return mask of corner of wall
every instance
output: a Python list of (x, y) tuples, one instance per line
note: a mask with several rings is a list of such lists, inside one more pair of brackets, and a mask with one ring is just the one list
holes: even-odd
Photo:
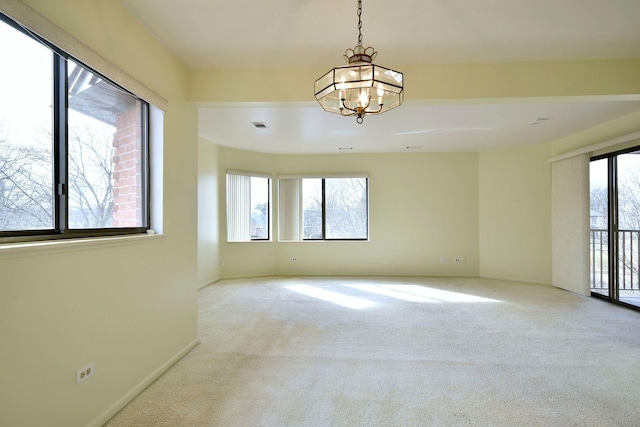
[(551, 170), (548, 161), (551, 150), (550, 142), (481, 152), (479, 161), (480, 225), (480, 276), (537, 283), (551, 284)]

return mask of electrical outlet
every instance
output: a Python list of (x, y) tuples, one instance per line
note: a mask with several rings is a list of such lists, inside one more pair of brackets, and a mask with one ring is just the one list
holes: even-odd
[(292, 257), (292, 261), (297, 261), (297, 257)]
[(445, 257), (440, 257), (440, 263), (443, 264), (447, 261), (446, 260)]
[(455, 260), (455, 262), (464, 262), (466, 261), (466, 257), (456, 257)]
[(93, 362), (88, 365), (76, 371), (76, 384), (79, 384), (83, 382), (94, 375), (94, 364)]

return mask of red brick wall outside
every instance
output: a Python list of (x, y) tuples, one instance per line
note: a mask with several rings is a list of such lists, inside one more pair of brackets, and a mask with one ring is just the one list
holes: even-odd
[(142, 216), (143, 218), (142, 181), (142, 135), (140, 102), (136, 104), (132, 109), (119, 115), (117, 121), (117, 128), (113, 138), (114, 153), (113, 164), (113, 214), (112, 227), (139, 227), (143, 225)]

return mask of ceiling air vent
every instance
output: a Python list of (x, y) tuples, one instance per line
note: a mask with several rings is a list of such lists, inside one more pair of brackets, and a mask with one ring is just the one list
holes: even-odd
[(256, 128), (261, 129), (266, 129), (267, 127), (267, 125), (263, 122), (252, 122), (252, 123)]

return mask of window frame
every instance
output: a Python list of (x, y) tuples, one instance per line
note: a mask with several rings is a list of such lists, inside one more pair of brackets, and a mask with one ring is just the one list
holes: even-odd
[[(596, 293), (593, 281), (595, 274), (594, 266), (595, 252), (594, 243), (589, 239), (589, 291), (591, 296), (608, 302), (635, 310), (640, 312), (640, 306), (620, 295), (621, 290), (633, 290), (633, 275), (630, 281), (630, 288), (626, 287), (627, 283), (625, 269), (633, 270), (634, 266), (624, 266), (627, 258), (624, 238), (621, 251), (620, 234), (631, 231), (627, 226), (620, 226), (625, 220), (620, 218), (620, 199), (625, 199), (621, 194), (620, 186), (619, 173), (619, 157), (628, 154), (640, 154), (640, 146), (635, 141), (632, 146), (589, 156), (589, 173), (594, 162), (602, 160), (607, 160), (607, 171), (606, 175), (607, 183), (606, 191), (607, 195), (607, 223), (605, 231), (607, 235), (606, 242), (608, 255), (606, 260), (607, 274), (605, 275), (607, 284), (606, 293)], [(592, 209), (591, 188), (590, 186), (589, 208)], [(631, 244), (631, 257), (633, 257), (633, 244)], [(593, 229), (590, 221), (589, 228), (591, 233)]]
[[(233, 170), (227, 170), (225, 174), (225, 188), (226, 242), (229, 243), (266, 242), (272, 242), (272, 211), (273, 179), (272, 175), (264, 173)], [(229, 175), (238, 176), (243, 176), (249, 178), (249, 208), (248, 217), (250, 221), (252, 208), (251, 203), (251, 179), (256, 178), (267, 179), (267, 193), (266, 197), (267, 203), (267, 218), (266, 220), (267, 234), (266, 238), (253, 238), (249, 232), (249, 239), (245, 240), (237, 239), (239, 240), (230, 239), (230, 231), (229, 180)]]
[[(53, 227), (44, 229), (0, 230), (0, 243), (7, 243), (95, 237), (119, 236), (146, 233), (151, 227), (151, 177), (150, 154), (150, 103), (141, 98), (84, 62), (61, 49), (23, 26), (0, 11), (0, 22), (10, 27), (47, 48), (51, 51), (53, 72), (51, 78), (53, 86), (52, 107), (52, 148), (53, 184), (51, 189), (52, 205)], [(104, 80), (110, 85), (129, 96), (140, 103), (141, 161), (141, 169), (142, 226), (134, 227), (69, 228), (69, 205), (68, 188), (69, 180), (68, 101), (68, 64), (69, 60)]]
[[(302, 230), (300, 239), (282, 239), (279, 234), (278, 239), (282, 242), (334, 242), (345, 241), (362, 242), (370, 240), (370, 233), (369, 226), (370, 222), (369, 195), (369, 178), (368, 174), (355, 174), (335, 175), (325, 174), (327, 175), (278, 176), (278, 187), (280, 190), (280, 181), (297, 179), (301, 180), (300, 189), (301, 204), (303, 197), (302, 186), (302, 181), (306, 179), (321, 179), (321, 189), (322, 229), (320, 238), (305, 238)], [(366, 209), (366, 237), (357, 238), (341, 237), (327, 237), (327, 222), (326, 199), (326, 179), (365, 179)], [(304, 228), (304, 209), (301, 209), (300, 216), (297, 220), (301, 222), (301, 227)], [(283, 210), (279, 207), (279, 215), (283, 215)], [(279, 205), (281, 194), (279, 191)], [(295, 219), (287, 219), (290, 221), (295, 221)]]

